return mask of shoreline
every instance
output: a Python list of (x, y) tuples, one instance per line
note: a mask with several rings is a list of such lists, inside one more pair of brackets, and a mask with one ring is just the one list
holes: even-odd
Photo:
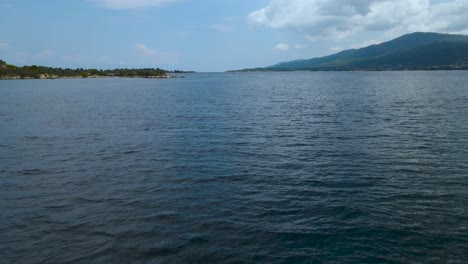
[(102, 79), (119, 78), (124, 79), (122, 78), (133, 79), (168, 79), (185, 78), (185, 76), (170, 75), (167, 75), (163, 76), (111, 76), (90, 76), (86, 77), (78, 76), (54, 76), (26, 77), (14, 76), (10, 77), (0, 76), (0, 80), (44, 80), (65, 79)]

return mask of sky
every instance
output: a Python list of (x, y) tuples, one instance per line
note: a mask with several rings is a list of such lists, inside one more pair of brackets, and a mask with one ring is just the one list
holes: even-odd
[(42, 65), (55, 67), (86, 68), (140, 68), (145, 67), (213, 72), (273, 65), (279, 62), (300, 59), (305, 59), (332, 54), (345, 49), (358, 48), (386, 41), (410, 32), (432, 32), (468, 34), (468, 0), (0, 0), (0, 59), (15, 65)]

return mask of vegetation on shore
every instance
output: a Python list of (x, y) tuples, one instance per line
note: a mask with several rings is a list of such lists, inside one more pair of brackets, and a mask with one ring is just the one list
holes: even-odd
[(310, 59), (289, 61), (263, 68), (244, 69), (240, 71), (376, 71), (409, 70), (468, 70), (468, 36), (464, 35), (458, 35), (431, 33), (424, 33), (419, 32), (405, 35), (387, 42), (358, 49), (347, 50), (328, 56)]
[(0, 59), (0, 79), (43, 79), (66, 78), (92, 78), (115, 77), (140, 78), (170, 78), (175, 77), (168, 74), (169, 73), (188, 73), (190, 72), (178, 71), (167, 71), (162, 69), (156, 68), (130, 69), (125, 68), (121, 69), (105, 70), (76, 68), (78, 69), (63, 68), (59, 68), (40, 66), (33, 65), (20, 67), (8, 64), (4, 61)]

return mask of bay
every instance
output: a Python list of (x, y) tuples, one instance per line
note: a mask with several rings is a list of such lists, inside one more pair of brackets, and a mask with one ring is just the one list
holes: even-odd
[(339, 263), (466, 263), (468, 259), (468, 76), (466, 71), (434, 72), (316, 72), (188, 74), (184, 79), (155, 80), (141, 79), (79, 79), (0, 81), (0, 255), (3, 263)]

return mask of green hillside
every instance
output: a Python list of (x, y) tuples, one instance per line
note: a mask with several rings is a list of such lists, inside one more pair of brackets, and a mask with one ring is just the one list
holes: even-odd
[(418, 70), (457, 69), (468, 69), (468, 36), (433, 33), (411, 33), (387, 42), (358, 49), (347, 50), (328, 56), (317, 58), (284, 62), (264, 68), (252, 69), (246, 70), (275, 71), (306, 70)]

